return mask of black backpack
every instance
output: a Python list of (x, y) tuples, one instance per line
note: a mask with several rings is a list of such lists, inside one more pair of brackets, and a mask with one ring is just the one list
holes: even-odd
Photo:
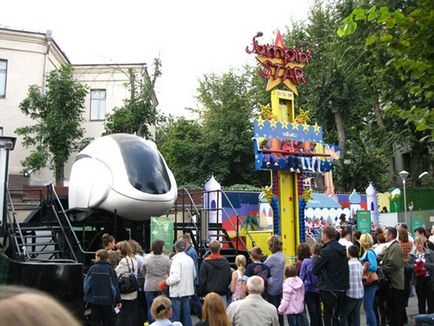
[(126, 257), (127, 264), (129, 272), (128, 272), (121, 274), (118, 280), (119, 282), (119, 289), (121, 294), (128, 294), (134, 292), (138, 290), (138, 282), (136, 277), (134, 274), (134, 265), (132, 260), (131, 259), (132, 265), (132, 271), (131, 269), (128, 262), (128, 257)]

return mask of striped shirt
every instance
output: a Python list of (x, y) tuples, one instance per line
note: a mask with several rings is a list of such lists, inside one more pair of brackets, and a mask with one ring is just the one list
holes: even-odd
[(364, 294), (364, 290), (362, 281), (363, 275), (363, 268), (361, 264), (357, 258), (353, 258), (348, 261), (349, 269), (349, 278), (350, 288), (346, 292), (346, 296), (353, 299), (359, 299), (363, 298)]

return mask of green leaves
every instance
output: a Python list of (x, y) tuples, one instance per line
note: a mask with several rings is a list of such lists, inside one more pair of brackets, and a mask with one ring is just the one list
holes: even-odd
[(23, 173), (33, 170), (38, 170), (47, 166), (55, 170), (56, 182), (59, 185), (63, 184), (63, 168), (72, 151), (76, 148), (83, 135), (83, 128), (80, 126), (83, 119), (82, 115), (84, 111), (84, 102), (87, 91), (86, 87), (73, 79), (73, 70), (71, 65), (65, 65), (56, 70), (51, 71), (47, 77), (47, 90), (45, 94), (42, 94), (39, 88), (33, 85), (29, 87), (27, 96), (19, 105), (22, 112), (33, 119), (36, 123), (33, 125), (21, 127), (16, 130), (16, 133), (22, 137), (22, 142), (25, 147), (37, 146), (32, 152), (22, 163), (24, 168)]

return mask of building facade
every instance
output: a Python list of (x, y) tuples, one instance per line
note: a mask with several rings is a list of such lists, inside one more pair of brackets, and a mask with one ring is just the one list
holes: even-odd
[[(11, 187), (18, 187), (25, 184), (42, 185), (54, 182), (55, 178), (53, 172), (47, 168), (31, 173), (27, 176), (21, 175), (22, 167), (21, 162), (31, 153), (32, 148), (26, 148), (22, 146), (20, 137), (16, 135), (15, 130), (19, 127), (33, 124), (32, 119), (22, 113), (19, 108), (21, 101), (26, 98), (29, 85), (37, 85), (43, 92), (48, 72), (71, 62), (53, 39), (50, 30), (46, 34), (0, 28), (0, 127), (3, 131), (3, 135), (17, 137), (16, 147), (11, 154), (9, 171)], [(129, 92), (125, 85), (128, 80), (128, 70), (132, 69), (145, 78), (149, 77), (144, 63), (136, 63), (134, 64), (72, 64), (74, 71), (74, 78), (88, 87), (88, 93), (85, 100), (85, 109), (83, 126), (85, 130), (84, 137), (97, 138), (103, 133), (106, 115), (111, 112), (114, 108), (122, 106), (124, 99), (129, 97)], [(65, 183), (67, 184), (72, 164), (75, 159), (75, 152), (70, 158), (65, 167)], [(155, 95), (152, 99), (155, 105), (159, 105)]]

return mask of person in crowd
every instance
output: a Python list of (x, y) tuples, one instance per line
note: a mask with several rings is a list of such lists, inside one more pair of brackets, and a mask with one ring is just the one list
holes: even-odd
[[(246, 281), (247, 283), (248, 278), (255, 275), (260, 276), (264, 281), (265, 286), (267, 287), (271, 285), (273, 281), (270, 271), (269, 267), (262, 262), (263, 255), (261, 248), (256, 246), (250, 250), (250, 257), (253, 263), (248, 264), (246, 268), (245, 274), (243, 275), (243, 279), (245, 287), (247, 286)], [(268, 296), (265, 290), (262, 295), (265, 299)]]
[(109, 256), (108, 261), (112, 266), (114, 268), (116, 268), (120, 260), (120, 258), (117, 251), (116, 242), (113, 236), (108, 234), (109, 233), (104, 233), (101, 238), (102, 242), (102, 248), (104, 249), (108, 252)]
[(176, 321), (172, 322), (170, 320), (173, 314), (172, 305), (170, 299), (164, 296), (158, 296), (153, 300), (150, 311), (155, 321), (149, 325), (152, 326), (182, 326), (181, 322)]
[(196, 249), (192, 245), (192, 240), (189, 234), (185, 233), (179, 238), (184, 241), (185, 245), (185, 252), (188, 256), (192, 258), (194, 263), (196, 274), (196, 278), (195, 276), (194, 283), (195, 291), (190, 300), (192, 312), (201, 320), (202, 309), (202, 305), (200, 300), (198, 296), (198, 289), (200, 281), (199, 264), (198, 255)]
[(386, 302), (387, 314), (390, 324), (398, 326), (407, 322), (404, 299), (404, 267), (403, 252), (402, 248), (397, 240), (397, 230), (393, 227), (387, 227), (384, 233), (385, 238), (388, 243), (387, 249), (385, 249), (381, 264), (381, 267), (384, 274), (389, 283)]
[(380, 213), (388, 213), (388, 210), (386, 206), (383, 206), (382, 211), (381, 209)]
[(303, 281), (297, 276), (297, 270), (295, 266), (290, 264), (285, 267), (284, 273), (286, 278), (283, 284), (283, 293), (281, 302), (278, 308), (278, 312), (283, 315), (287, 315), (288, 323), (291, 326), (304, 326), (307, 322), (304, 312), (304, 294), (305, 294)]
[(112, 266), (107, 262), (109, 255), (105, 249), (101, 249), (96, 252), (95, 263), (88, 271), (85, 278), (83, 286), (85, 301), (91, 304), (91, 319), (92, 325), (114, 326), (116, 322), (116, 316), (114, 310), (114, 306), (116, 303), (117, 308), (121, 310), (121, 300), (116, 273)]
[(360, 238), (362, 233), (359, 230), (355, 230), (353, 233), (353, 244), (357, 246), (359, 249), (359, 259), (364, 253), (363, 248), (360, 242)]
[(247, 286), (248, 296), (242, 300), (232, 302), (228, 307), (227, 312), (229, 320), (233, 326), (279, 326), (277, 311), (275, 307), (264, 299), (261, 295), (264, 291), (265, 287), (264, 278), (254, 275), (247, 279)]
[[(138, 297), (137, 291), (134, 291), (130, 293), (121, 293), (121, 300), (122, 308), (121, 308), (117, 318), (117, 326), (133, 326), (137, 325), (137, 314), (138, 316), (137, 308), (137, 295)], [(138, 266), (137, 261), (134, 255), (133, 255), (131, 246), (128, 241), (122, 241), (117, 244), (119, 256), (122, 257), (118, 265), (115, 270), (118, 278), (119, 279), (122, 275), (131, 273), (137, 275)]]
[(168, 285), (173, 307), (173, 320), (181, 322), (184, 326), (191, 326), (192, 324), (189, 301), (191, 296), (195, 294), (194, 285), (194, 280), (196, 276), (196, 271), (193, 259), (185, 253), (185, 242), (181, 239), (176, 241), (174, 246), (175, 254), (172, 258), (172, 263), (170, 269), (170, 275), (165, 281), (161, 282), (159, 286), (161, 289)]
[(297, 248), (297, 260), (295, 264), (296, 269), (297, 271), (297, 275), (299, 275), (303, 260), (310, 257), (311, 255), (311, 251), (310, 247), (307, 243), (303, 242), (302, 244), (301, 242)]
[[(283, 273), (285, 266), (285, 261), (286, 259), (282, 251), (283, 249), (283, 243), (281, 239), (278, 235), (274, 235), (268, 238), (268, 247), (272, 254), (266, 259), (264, 263), (269, 267), (271, 276), (273, 280), (272, 284), (267, 288), (267, 301), (274, 305), (277, 309), (279, 307), (282, 291), (283, 277)], [(279, 314), (279, 325), (283, 326), (284, 324), (283, 316)]]
[(387, 244), (383, 233), (379, 233), (378, 235), (377, 233), (377, 242), (373, 247), (373, 249), (377, 257), (383, 255), (385, 248), (386, 250)]
[(332, 323), (333, 316), (339, 316), (345, 296), (346, 291), (349, 287), (349, 269), (346, 254), (346, 248), (338, 243), (335, 239), (336, 237), (336, 232), (334, 228), (330, 226), (324, 228), (322, 235), (324, 246), (314, 264), (312, 270), (314, 274), (318, 276), (318, 282), (320, 290), (320, 297), (324, 307), (324, 313), (323, 320), (325, 326), (330, 326)]
[(148, 310), (146, 305), (144, 291), (143, 292), (144, 282), (144, 276), (142, 272), (142, 267), (144, 259), (144, 252), (141, 246), (136, 240), (130, 239), (128, 241), (131, 246), (133, 255), (134, 255), (137, 261), (138, 267), (137, 271), (138, 291), (137, 303), (138, 309), (138, 323), (141, 325), (145, 323)]
[(219, 294), (212, 292), (207, 294), (204, 300), (202, 315), (204, 319), (195, 324), (195, 326), (232, 326), (228, 318), (223, 300)]
[[(398, 229), (398, 234), (399, 242), (403, 250), (403, 253), (404, 265), (406, 265), (409, 257), (409, 253), (410, 253), (413, 247), (413, 242), (409, 240), (407, 229), (405, 228), (401, 225)], [(408, 306), (408, 302), (410, 295), (411, 286), (410, 284), (412, 272), (410, 271), (412, 270), (404, 269), (404, 302), (406, 307)]]
[(432, 225), (431, 232), (431, 233), (429, 237), (429, 241), (433, 244), (434, 244), (434, 225)]
[(146, 302), (148, 314), (147, 318), (149, 323), (152, 323), (154, 321), (153, 317), (151, 313), (151, 306), (154, 299), (162, 294), (161, 290), (158, 287), (158, 285), (169, 277), (171, 261), (167, 256), (163, 254), (165, 244), (163, 240), (156, 239), (151, 246), (151, 253), (145, 256), (142, 266), (142, 273), (144, 276), (144, 291)]
[[(361, 305), (364, 295), (364, 289), (362, 281), (363, 275), (363, 268), (361, 264), (358, 259), (359, 249), (357, 246), (353, 245), (347, 249), (349, 259), (348, 263), (349, 269), (349, 280), (350, 288), (346, 291), (346, 295), (343, 306), (340, 313), (340, 325), (344, 326), (348, 325), (348, 319), (350, 318), (352, 326), (360, 326), (360, 309)], [(377, 324), (368, 324), (370, 323), (366, 324), (370, 326)], [(362, 237), (363, 240), (363, 234)]]
[[(406, 270), (413, 274), (417, 284), (415, 285), (418, 302), (418, 306), (419, 314), (434, 313), (434, 291), (430, 289), (429, 282), (430, 278), (434, 276), (434, 252), (425, 247), (426, 238), (422, 236), (415, 236), (415, 246), (409, 255), (409, 258), (406, 264)], [(428, 304), (428, 310), (426, 309)]]
[(347, 229), (343, 229), (341, 233), (341, 237), (338, 241), (341, 245), (345, 246), (348, 251), (348, 249), (349, 247), (353, 245), (353, 244), (350, 239), (351, 239), (351, 234), (349, 230)]
[(243, 282), (242, 278), (245, 272), (246, 266), (246, 259), (244, 255), (237, 255), (235, 259), (235, 264), (237, 268), (237, 270), (233, 271), (232, 274), (231, 288), (232, 296), (232, 301), (234, 301), (242, 299), (246, 296), (246, 290), (243, 284)]
[(209, 247), (211, 254), (204, 259), (200, 267), (200, 281), (198, 291), (198, 296), (205, 297), (209, 293), (214, 292), (220, 295), (226, 308), (227, 304), (226, 297), (231, 281), (232, 272), (228, 260), (224, 256), (220, 255), (221, 243), (217, 240), (210, 240)]
[[(375, 252), (372, 248), (373, 244), (373, 237), (369, 234), (366, 233), (361, 235), (360, 242), (363, 248), (364, 252), (363, 256), (361, 257), (360, 261), (363, 266), (363, 274), (365, 275), (365, 279), (368, 279), (368, 273), (375, 273), (376, 276), (378, 266), (377, 263), (377, 258)], [(378, 286), (378, 274), (376, 280), (372, 282), (365, 282), (364, 287), (363, 304), (366, 315), (367, 325), (372, 326), (377, 326), (377, 320), (374, 309), (374, 305), (375, 297)]]
[(0, 325), (27, 326), (56, 326), (60, 325), (65, 326), (80, 326), (79, 322), (56, 300), (44, 293), (29, 288), (9, 285), (10, 286), (0, 286)]
[(399, 235), (400, 237), (399, 230), (401, 228), (405, 229), (405, 232), (406, 230), (408, 236), (408, 240), (413, 243), (414, 243), (414, 239), (408, 229), (408, 225), (404, 223), (400, 224), (399, 224), (398, 228), (396, 229), (398, 229), (398, 233), (397, 240), (400, 241)]
[(311, 249), (312, 256), (303, 260), (300, 272), (300, 277), (303, 281), (305, 290), (305, 296), (304, 300), (308, 310), (310, 319), (310, 326), (323, 326), (321, 315), (321, 306), (319, 294), (319, 289), (317, 280), (317, 276), (313, 274), (312, 269), (313, 265), (319, 254), (322, 247), (319, 243), (314, 243)]

